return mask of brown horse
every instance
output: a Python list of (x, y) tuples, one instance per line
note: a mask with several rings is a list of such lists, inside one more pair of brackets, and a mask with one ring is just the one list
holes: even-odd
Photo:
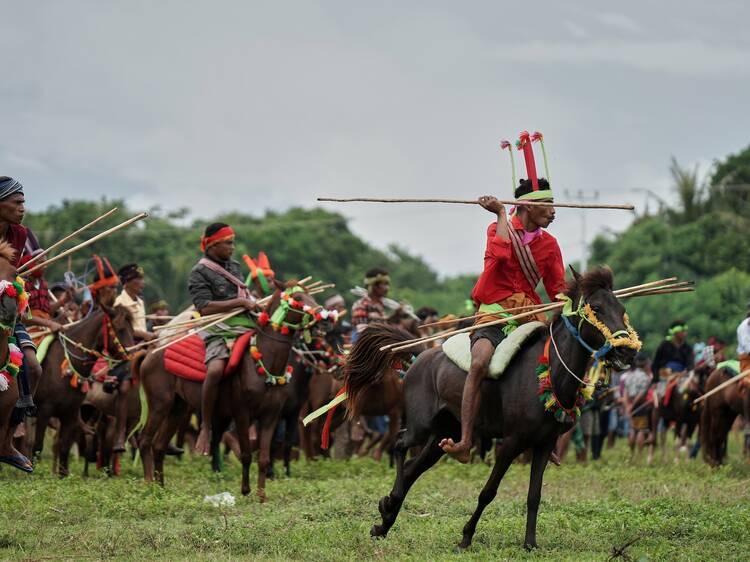
[(76, 389), (71, 386), (71, 378), (61, 371), (63, 362), (67, 357), (70, 368), (88, 383), (96, 360), (108, 350), (107, 357), (121, 369), (130, 369), (129, 356), (118, 349), (133, 345), (133, 334), (129, 312), (123, 307), (112, 307), (116, 294), (115, 287), (103, 287), (96, 292), (94, 307), (86, 318), (55, 339), (50, 345), (42, 365), (43, 371), (41, 379), (32, 383), (36, 386), (35, 396), (38, 412), (33, 450), (34, 457), (38, 459), (42, 453), (46, 429), (50, 419), (54, 417), (59, 420), (58, 441), (59, 462), (58, 469), (60, 476), (68, 476), (69, 454), (80, 424), (80, 410), (86, 395), (80, 383)]
[[(230, 420), (234, 420), (241, 451), (242, 473), (241, 493), (246, 496), (250, 491), (249, 472), (252, 456), (249, 434), (250, 424), (257, 421), (259, 434), (258, 483), (257, 496), (264, 502), (266, 473), (269, 467), (271, 442), (287, 393), (285, 386), (267, 384), (265, 377), (258, 375), (256, 363), (249, 353), (244, 355), (236, 372), (222, 380), (216, 406), (217, 422), (214, 426), (215, 442), (225, 429)], [(167, 445), (190, 408), (200, 412), (202, 384), (177, 377), (164, 369), (164, 351), (147, 354), (140, 366), (140, 379), (147, 397), (148, 417), (139, 439), (139, 444), (146, 482), (156, 480), (164, 485), (164, 458)], [(283, 374), (287, 367), (296, 329), (291, 329), (286, 333), (277, 332), (267, 325), (257, 327), (257, 347), (262, 355), (266, 371), (275, 374)], [(307, 318), (302, 311), (292, 306), (286, 316), (286, 324), (299, 327)], [(290, 295), (297, 303), (317, 309), (319, 305), (302, 289)], [(277, 289), (265, 311), (271, 317), (281, 303), (282, 292)], [(292, 282), (287, 290), (297, 287)]]
[[(572, 427), (569, 418), (561, 420), (546, 409), (538, 395), (540, 384), (536, 372), (541, 354), (548, 348), (547, 384), (551, 385), (551, 394), (562, 409), (557, 413), (571, 412), (580, 400), (581, 379), (588, 366), (593, 348), (616, 368), (623, 368), (634, 356), (638, 345), (632, 333), (618, 341), (615, 336), (628, 329), (623, 307), (612, 291), (612, 273), (606, 269), (598, 269), (582, 277), (575, 273), (575, 281), (568, 291), (568, 297), (580, 307), (571, 317), (578, 328), (559, 315), (549, 327), (535, 333), (514, 357), (499, 380), (486, 379), (482, 382), (481, 399), (475, 436), (502, 439), (491, 475), (480, 495), (476, 510), (465, 527), (459, 548), (464, 549), (470, 546), (483, 510), (494, 498), (501, 480), (515, 458), (529, 447), (533, 449), (529, 490), (525, 544), (527, 548), (536, 547), (536, 527), (544, 471), (559, 434)], [(449, 360), (440, 348), (432, 348), (420, 354), (408, 371), (404, 380), (405, 424), (394, 448), (397, 476), (391, 492), (380, 500), (379, 507), (382, 521), (371, 528), (372, 537), (385, 537), (395, 521), (408, 491), (420, 475), (437, 463), (445, 453), (438, 443), (445, 437), (459, 438), (460, 430), (460, 405), (466, 373)], [(365, 390), (392, 369), (393, 355), (379, 351), (381, 346), (406, 340), (411, 336), (403, 331), (383, 326), (374, 326), (364, 331), (350, 353), (346, 368), (346, 385), (351, 413), (356, 416), (364, 403)], [(413, 447), (421, 447), (420, 454), (406, 462), (406, 452)]]
[[(12, 377), (8, 382), (8, 386), (4, 391), (0, 391), (0, 458), (5, 462), (25, 471), (31, 472), (31, 467), (28, 460), (24, 457), (13, 447), (12, 440), (15, 425), (12, 421), (12, 416), (19, 394), (16, 377)], [(0, 332), (0, 365), (5, 365), (9, 360), (9, 340), (18, 315), (18, 301), (4, 292), (0, 298), (0, 323), (4, 327)], [(0, 281), (13, 282), (16, 278), (16, 268), (13, 264), (15, 253), (12, 247), (6, 242), (0, 242)]]
[[(703, 401), (700, 424), (700, 440), (704, 459), (710, 466), (718, 466), (726, 462), (728, 434), (737, 416), (744, 416), (747, 424), (750, 413), (750, 389), (741, 389), (741, 381), (727, 387)], [(705, 388), (706, 393), (736, 375), (728, 368), (720, 368), (711, 373), (706, 382)]]

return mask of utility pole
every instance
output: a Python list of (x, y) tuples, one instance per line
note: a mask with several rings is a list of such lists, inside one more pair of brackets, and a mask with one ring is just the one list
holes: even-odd
[[(581, 264), (581, 273), (586, 272), (588, 264), (588, 259), (589, 247), (587, 239), (586, 216), (586, 212), (582, 208), (580, 221), (581, 225), (581, 245), (582, 249)], [(576, 196), (577, 200), (583, 202), (594, 202), (599, 200), (599, 191), (597, 190), (591, 195), (585, 195), (582, 190), (578, 190)], [(571, 195), (569, 191), (565, 189), (565, 194), (566, 198), (571, 199)]]

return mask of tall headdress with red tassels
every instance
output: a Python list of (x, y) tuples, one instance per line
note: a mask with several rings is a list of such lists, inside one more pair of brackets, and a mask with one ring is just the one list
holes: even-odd
[(114, 269), (107, 258), (101, 258), (97, 255), (93, 255), (92, 259), (96, 268), (96, 276), (95, 281), (88, 286), (90, 291), (95, 295), (97, 291), (105, 287), (115, 286), (119, 284), (119, 278), (116, 274)]
[[(540, 189), (532, 144), (537, 141), (541, 148), (547, 181), (551, 184), (547, 157), (542, 133), (537, 131), (530, 135), (528, 131), (521, 131), (515, 145), (518, 150), (523, 152), (525, 165), (528, 179), (532, 185), (532, 191), (517, 198), (520, 200), (532, 200), (553, 199), (552, 187), (548, 188)], [(515, 163), (512, 150), (513, 146), (508, 140), (502, 140), (500, 144), (501, 150), (507, 149), (510, 155), (512, 174), (512, 184), (513, 194), (518, 186), (516, 176)]]

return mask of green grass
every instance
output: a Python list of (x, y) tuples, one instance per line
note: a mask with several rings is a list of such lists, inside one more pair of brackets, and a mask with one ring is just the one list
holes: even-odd
[[(607, 560), (613, 547), (639, 538), (626, 552), (634, 560), (750, 560), (750, 466), (742, 462), (734, 444), (729, 465), (714, 471), (701, 462), (658, 463), (651, 467), (627, 463), (627, 449), (621, 444), (602, 461), (583, 466), (573, 464), (571, 454), (562, 468), (550, 467), (546, 473), (538, 530), (539, 549), (528, 554), (522, 548), (529, 467), (514, 464), (480, 522), (472, 549), (458, 556), (453, 551), (490, 469), (485, 465), (462, 466), (446, 460), (423, 476), (409, 494), (399, 519), (386, 540), (370, 540), (369, 527), (378, 520), (377, 500), (391, 489), (394, 474), (385, 463), (378, 465), (371, 460), (299, 462), (293, 466), (294, 478), (269, 482), (267, 503), (259, 504), (254, 494), (246, 498), (239, 496), (239, 462), (232, 460), (221, 475), (212, 474), (205, 459), (168, 460), (166, 488), (143, 483), (139, 467), (125, 466), (123, 476), (114, 479), (99, 475), (83, 480), (80, 463), (73, 463), (73, 476), (62, 481), (50, 473), (50, 459), (44, 459), (35, 474), (28, 476), (6, 467), (0, 473), (2, 511), (0, 529), (0, 560), (118, 559), (209, 560), (266, 559), (347, 560), (377, 559), (388, 560)], [(220, 510), (203, 502), (204, 495), (228, 491), (238, 497), (236, 506)]]

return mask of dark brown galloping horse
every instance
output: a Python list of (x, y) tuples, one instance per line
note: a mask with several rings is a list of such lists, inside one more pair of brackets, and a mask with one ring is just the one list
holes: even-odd
[[(514, 459), (526, 449), (533, 449), (525, 542), (527, 548), (536, 547), (536, 525), (544, 471), (558, 436), (572, 426), (570, 420), (559, 421), (542, 403), (538, 395), (539, 381), (536, 372), (540, 357), (550, 341), (555, 345), (549, 352), (549, 383), (562, 412), (571, 412), (580, 401), (581, 381), (591, 357), (591, 349), (599, 350), (604, 359), (620, 369), (630, 362), (639, 346), (635, 334), (629, 331), (624, 308), (612, 292), (612, 273), (606, 269), (598, 269), (582, 277), (577, 274), (566, 295), (580, 306), (572, 320), (578, 327), (575, 335), (560, 315), (549, 326), (535, 333), (515, 356), (499, 380), (484, 380), (481, 389), (481, 403), (475, 434), (479, 437), (502, 439), (491, 475), (480, 495), (476, 510), (464, 528), (460, 549), (469, 548), (483, 510), (494, 498), (501, 480)], [(438, 444), (445, 437), (459, 438), (460, 432), (459, 414), (466, 373), (449, 360), (440, 348), (432, 348), (420, 354), (408, 371), (404, 380), (405, 425), (394, 447), (397, 476), (391, 492), (380, 500), (379, 507), (382, 521), (371, 528), (372, 537), (385, 537), (395, 521), (407, 493), (419, 476), (434, 465), (445, 454)], [(384, 326), (368, 328), (353, 348), (348, 360), (345, 383), (350, 399), (350, 412), (357, 415), (362, 407), (359, 402), (368, 386), (384, 377), (395, 357), (379, 350), (379, 346), (406, 340), (406, 332)], [(406, 452), (413, 447), (421, 447), (421, 453), (406, 462)], [(577, 317), (584, 310), (587, 316)]]
[[(259, 376), (256, 361), (246, 352), (236, 372), (221, 381), (215, 412), (214, 436), (222, 435), (230, 420), (234, 420), (241, 450), (242, 476), (241, 493), (246, 496), (250, 492), (249, 473), (252, 455), (248, 429), (251, 423), (258, 421), (259, 442), (258, 497), (264, 502), (266, 473), (270, 464), (270, 445), (283, 404), (287, 397), (286, 385), (268, 385), (265, 376)], [(146, 480), (164, 483), (164, 459), (166, 447), (189, 408), (200, 412), (202, 383), (179, 378), (164, 369), (164, 351), (147, 354), (140, 366), (140, 377), (148, 402), (148, 419), (138, 441)], [(317, 311), (318, 305), (302, 288), (292, 283), (283, 293), (296, 302), (300, 308), (290, 307), (285, 319), (290, 330), (276, 331), (269, 325), (257, 327), (257, 344), (266, 372), (275, 375), (284, 375), (297, 328), (309, 328), (313, 321), (301, 309), (303, 305)], [(271, 317), (281, 304), (282, 292), (277, 289), (265, 312)]]
[[(33, 381), (36, 387), (35, 396), (38, 412), (33, 450), (34, 457), (39, 458), (42, 452), (45, 434), (50, 418), (55, 417), (59, 419), (58, 442), (58, 469), (60, 476), (68, 476), (69, 453), (80, 421), (80, 410), (86, 395), (80, 384), (90, 378), (95, 362), (102, 356), (107, 357), (116, 368), (129, 369), (130, 358), (123, 348), (133, 344), (133, 334), (129, 313), (122, 307), (113, 307), (117, 289), (113, 287), (104, 287), (95, 292), (94, 307), (87, 317), (52, 342), (42, 364), (42, 378), (38, 381)], [(75, 389), (71, 385), (71, 377), (62, 372), (61, 367), (65, 358), (73, 371), (71, 376), (82, 379)]]

